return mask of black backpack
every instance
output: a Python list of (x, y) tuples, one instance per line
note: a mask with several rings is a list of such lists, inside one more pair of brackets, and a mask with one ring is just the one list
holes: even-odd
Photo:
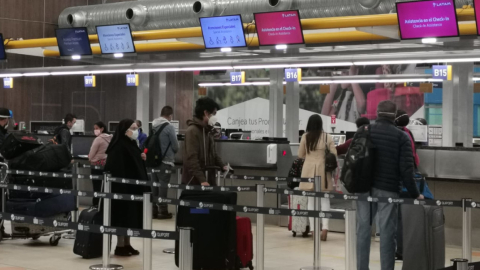
[(370, 137), (370, 125), (366, 125), (359, 128), (353, 139), (351, 144), (345, 157), (344, 163), (341, 174), (340, 180), (343, 184), (349, 193), (369, 193), (373, 185), (373, 172), (375, 164), (375, 147), (372, 143)]
[[(288, 175), (289, 178), (293, 177), (298, 178), (302, 177), (301, 176), (304, 163), (305, 160), (299, 158), (295, 160), (294, 161)], [(290, 179), (288, 179), (287, 182), (287, 186), (292, 189), (299, 187), (299, 182), (294, 182)]]
[(164, 153), (163, 152), (163, 156), (161, 152), (160, 136), (159, 136), (163, 130), (169, 123), (164, 123), (154, 134), (152, 129), (152, 131), (150, 135), (147, 139), (144, 145), (144, 146), (146, 150), (146, 166), (148, 167), (152, 167), (152, 168), (160, 166), (162, 161), (170, 147), (170, 143)]

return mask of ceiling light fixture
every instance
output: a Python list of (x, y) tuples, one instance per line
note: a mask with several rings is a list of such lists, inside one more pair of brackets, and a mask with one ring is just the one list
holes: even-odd
[(7, 78), (16, 77), (20, 77), (24, 75), (17, 73), (13, 73), (15, 74), (0, 74), (0, 78)]
[(28, 77), (41, 76), (48, 76), (52, 74), (48, 72), (38, 72), (36, 73), (24, 73), (23, 75)]
[(281, 45), (277, 45), (274, 47), (278, 50), (284, 50), (288, 48), (288, 46), (283, 44), (279, 44)]
[(437, 41), (437, 39), (435, 38), (423, 38), (422, 41), (423, 45), (424, 44), (436, 43)]
[(122, 53), (115, 53), (113, 56), (116, 58), (121, 58), (125, 55)]
[(223, 52), (231, 52), (232, 50), (232, 48), (221, 48), (220, 51)]

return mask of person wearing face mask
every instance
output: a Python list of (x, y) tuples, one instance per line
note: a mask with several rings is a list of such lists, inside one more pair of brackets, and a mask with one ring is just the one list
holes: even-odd
[[(120, 122), (112, 139), (106, 151), (107, 157), (105, 168), (113, 177), (143, 180), (148, 181), (148, 177), (145, 162), (146, 156), (139, 148), (136, 141), (138, 137), (138, 128), (134, 120), (129, 119), (125, 119)], [(141, 229), (143, 225), (143, 203), (138, 201), (112, 200), (111, 207), (111, 226), (128, 228), (133, 229)], [(143, 192), (150, 192), (149, 188), (142, 186), (119, 183), (112, 183), (112, 193), (127, 194), (131, 194), (137, 196), (143, 196)], [(130, 245), (130, 237), (122, 236), (118, 236), (117, 246), (115, 252), (115, 256), (125, 256), (138, 255), (141, 253)]]
[(145, 140), (146, 142), (148, 135), (143, 132), (142, 123), (140, 120), (137, 120), (135, 121), (138, 127), (139, 133), (138, 139), (139, 148), (143, 150), (144, 148)]
[[(112, 135), (106, 133), (106, 127), (104, 123), (100, 121), (94, 124), (94, 133), (96, 137), (91, 147), (89, 154), (89, 161), (91, 165), (96, 166), (104, 167), (105, 165), (107, 156), (106, 151), (112, 139)], [(93, 185), (94, 191), (99, 192), (101, 191), (101, 181), (92, 181)], [(102, 169), (92, 169), (91, 171), (92, 175), (102, 175), (104, 170)], [(99, 198), (93, 198), (93, 205), (98, 206)]]
[[(216, 115), (219, 105), (209, 97), (204, 97), (197, 100), (195, 110), (194, 119), (186, 121), (188, 126), (185, 137), (185, 141), (183, 157), (184, 168), (182, 178), (182, 183), (189, 185), (201, 185), (205, 186), (216, 185), (215, 180), (215, 170), (208, 169), (212, 167), (220, 167), (225, 171), (229, 169), (223, 162), (221, 158), (217, 153), (213, 136), (212, 130), (217, 121)], [(208, 180), (205, 172), (208, 171)]]
[[(10, 111), (6, 108), (0, 108), (0, 148), (2, 147), (7, 136), (7, 130), (9, 122), (9, 120), (11, 116)], [(0, 233), (1, 233), (3, 238), (10, 238), (11, 236), (5, 232), (5, 227), (4, 229), (3, 223), (0, 229)], [(1, 189), (0, 190), (0, 210), (1, 208), (4, 194), (3, 193)], [(3, 158), (0, 153), (0, 162), (4, 162)], [(2, 220), (0, 218), (0, 224)]]
[(69, 151), (71, 150), (72, 138), (70, 131), (70, 130), (76, 122), (76, 116), (70, 113), (69, 113), (65, 116), (64, 120), (64, 124), (56, 128), (54, 132), (54, 141), (58, 144), (66, 145)]

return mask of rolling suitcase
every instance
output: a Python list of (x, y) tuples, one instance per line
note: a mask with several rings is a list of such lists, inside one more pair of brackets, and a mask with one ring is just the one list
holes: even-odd
[[(234, 212), (216, 210), (201, 208), (196, 208), (185, 206), (179, 206), (177, 217), (177, 228), (184, 227), (194, 227), (193, 242), (195, 247), (193, 253), (193, 269), (202, 269), (219, 270), (232, 269), (236, 267), (236, 213)], [(180, 200), (196, 201), (204, 203), (236, 204), (237, 198), (237, 193), (215, 192), (208, 192), (184, 190), (181, 195)], [(175, 263), (179, 267), (179, 243), (177, 239), (175, 246)]]
[(403, 205), (401, 205), (403, 230), (403, 240), (404, 244), (403, 253), (403, 270), (437, 270), (445, 267), (445, 233), (443, 208), (439, 206)]
[(253, 258), (253, 240), (252, 227), (250, 218), (246, 217), (236, 217), (237, 227), (237, 250), (238, 262), (237, 264), (238, 268), (244, 268), (248, 267), (251, 270), (253, 270), (253, 266), (252, 262)]
[[(307, 237), (310, 231), (309, 217), (302, 217), (292, 216), (290, 220), (291, 220), (291, 225), (288, 227), (290, 228), (295, 238), (297, 234), (301, 233), (303, 237)], [(292, 195), (290, 196), (291, 200), (291, 204), (290, 209), (295, 210), (307, 210), (308, 202), (308, 198), (304, 196), (300, 196)]]

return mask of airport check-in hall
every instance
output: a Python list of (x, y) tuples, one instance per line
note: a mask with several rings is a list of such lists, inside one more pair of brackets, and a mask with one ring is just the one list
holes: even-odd
[(299, 270), (463, 270), (480, 268), (480, 0), (431, 0), (419, 1), (361, 0), (316, 1), (312, 0), (88, 0), (66, 1), (38, 0), (0, 0), (0, 213), (0, 270), (155, 270)]

